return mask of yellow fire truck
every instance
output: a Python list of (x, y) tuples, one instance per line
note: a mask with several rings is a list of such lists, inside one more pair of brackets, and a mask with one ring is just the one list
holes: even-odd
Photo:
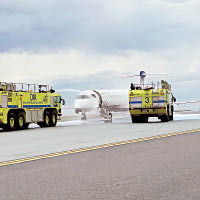
[(10, 83), (0, 82), (0, 127), (6, 130), (17, 130), (29, 128), (28, 127), (30, 123), (37, 123), (41, 127), (53, 127), (57, 125), (57, 120), (61, 115), (61, 104), (66, 103), (61, 98), (60, 94), (55, 93), (55, 90), (49, 89), (48, 85), (27, 84), (21, 83), (20, 84), (14, 83)]
[(133, 123), (144, 122), (148, 122), (148, 118), (151, 117), (157, 117), (163, 122), (167, 122), (171, 120), (173, 120), (173, 115), (174, 109), (173, 104), (176, 100), (171, 91), (171, 86), (167, 82), (162, 80), (160, 85), (160, 83), (159, 82), (156, 86), (154, 83), (150, 84), (142, 84), (137, 85), (131, 84), (131, 88), (129, 92), (129, 109), (132, 120)]

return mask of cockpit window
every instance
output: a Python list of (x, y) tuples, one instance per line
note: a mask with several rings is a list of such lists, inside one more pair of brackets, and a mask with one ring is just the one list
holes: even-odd
[(79, 95), (78, 94), (77, 99), (89, 99), (89, 96), (85, 95)]
[(95, 98), (96, 98), (96, 95), (94, 94), (90, 94)]

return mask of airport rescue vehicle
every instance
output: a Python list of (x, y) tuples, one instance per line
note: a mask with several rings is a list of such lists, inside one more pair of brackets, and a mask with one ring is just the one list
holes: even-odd
[(57, 125), (57, 120), (61, 115), (61, 104), (66, 102), (61, 99), (61, 95), (56, 93), (54, 89), (49, 89), (48, 85), (27, 84), (21, 83), (20, 84), (14, 83), (10, 83), (0, 82), (0, 127), (6, 130), (17, 130), (29, 128), (28, 127), (30, 123), (37, 123), (41, 127), (53, 127)]
[(138, 122), (148, 122), (148, 118), (151, 117), (157, 117), (163, 122), (167, 122), (171, 120), (173, 120), (173, 115), (174, 109), (173, 104), (176, 100), (171, 91), (171, 85), (166, 81), (162, 81), (156, 85), (154, 83), (150, 84), (141, 84), (134, 85), (133, 83), (129, 92), (129, 109), (132, 120), (133, 123)]

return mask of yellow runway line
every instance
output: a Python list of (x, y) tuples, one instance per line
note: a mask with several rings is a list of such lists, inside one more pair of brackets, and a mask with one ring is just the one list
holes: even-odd
[(200, 129), (192, 129), (194, 130), (189, 130), (185, 131), (172, 133), (168, 134), (164, 134), (155, 136), (141, 138), (130, 140), (118, 142), (111, 143), (100, 145), (89, 147), (82, 148), (71, 150), (60, 152), (53, 153), (42, 155), (25, 158), (7, 161), (0, 162), (0, 167), (5, 166), (11, 165), (28, 162), (33, 161), (50, 158), (61, 156), (65, 155), (78, 153), (85, 152), (93, 150), (103, 149), (104, 148), (108, 148), (116, 146), (124, 145), (128, 144), (141, 142), (164, 138), (181, 135), (185, 134), (189, 134), (193, 133), (200, 132)]

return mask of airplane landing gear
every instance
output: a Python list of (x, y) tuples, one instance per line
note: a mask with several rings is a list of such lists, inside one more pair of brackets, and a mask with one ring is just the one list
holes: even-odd
[(111, 123), (112, 121), (112, 113), (109, 112), (109, 119)]
[(81, 120), (87, 120), (87, 117), (85, 112), (83, 111), (81, 114)]
[(100, 115), (105, 119), (110, 122), (112, 122), (112, 113), (109, 111), (105, 109), (101, 108), (100, 111)]

